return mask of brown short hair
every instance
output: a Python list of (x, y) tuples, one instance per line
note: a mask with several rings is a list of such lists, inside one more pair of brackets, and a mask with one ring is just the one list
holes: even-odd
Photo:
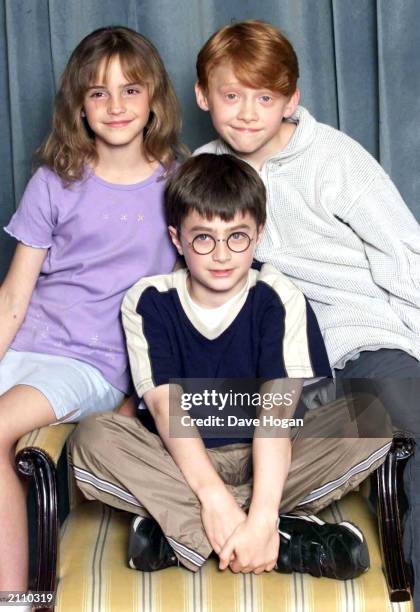
[(97, 75), (100, 65), (105, 60), (105, 69), (113, 58), (118, 57), (125, 77), (131, 81), (147, 86), (151, 110), (149, 122), (144, 131), (144, 145), (146, 156), (150, 159), (156, 159), (168, 168), (182, 148), (179, 144), (178, 137), (181, 123), (178, 102), (162, 61), (156, 49), (149, 40), (134, 30), (120, 26), (110, 26), (95, 30), (83, 39), (74, 50), (63, 73), (55, 99), (52, 130), (46, 141), (37, 153), (35, 165), (47, 165), (63, 179), (68, 182), (82, 177), (86, 162), (96, 161), (97, 155), (93, 135), (81, 113), (86, 92)]
[(290, 42), (279, 30), (270, 24), (259, 20), (249, 20), (225, 26), (212, 35), (199, 52), (196, 63), (198, 83), (204, 92), (208, 92), (208, 82), (212, 70), (221, 63), (230, 62), (237, 77), (245, 86), (258, 89), (269, 89), (280, 93), (286, 96), (290, 96), (295, 92), (299, 75), (298, 60), (295, 52)]
[(205, 218), (211, 221), (216, 215), (224, 221), (231, 221), (237, 212), (250, 213), (257, 223), (257, 227), (264, 225), (266, 218), (266, 192), (265, 187), (257, 172), (247, 163), (229, 154), (216, 155), (204, 153), (188, 159), (183, 163), (169, 179), (164, 194), (164, 204), (167, 223), (179, 230), (184, 219), (193, 210)]

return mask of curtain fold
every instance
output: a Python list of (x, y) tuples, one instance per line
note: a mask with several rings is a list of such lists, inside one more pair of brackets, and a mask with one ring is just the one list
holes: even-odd
[(351, 3), (333, 0), (333, 23), (336, 85), (337, 89), (339, 121), (338, 127), (356, 139), (377, 158), (379, 157), (379, 133), (378, 62), (376, 16), (375, 3), (370, 0), (359, 0)]
[(379, 71), (379, 116), (374, 118), (380, 124), (379, 145), (379, 158), (381, 163), (391, 176), (401, 191), (413, 213), (420, 219), (420, 5), (419, 1), (394, 0), (390, 3), (386, 0), (377, 0), (378, 61)]
[[(300, 61), (302, 102), (318, 119), (341, 129), (357, 140), (377, 158), (394, 180), (414, 215), (420, 220), (420, 124), (418, 120), (420, 104), (420, 3), (416, 0), (355, 0), (351, 2), (339, 0), (198, 0), (119, 0), (4, 0), (0, 5), (0, 96), (0, 222), (4, 226), (17, 205), (30, 174), (32, 154), (47, 134), (50, 124), (53, 98), (60, 75), (73, 48), (88, 32), (105, 25), (125, 25), (136, 29), (151, 39), (161, 53), (182, 105), (184, 142), (192, 149), (215, 137), (209, 118), (197, 108), (193, 91), (196, 55), (205, 40), (219, 27), (234, 20), (257, 18), (266, 20), (281, 28), (293, 43)], [(12, 243), (3, 232), (0, 237), (0, 278), (4, 272), (10, 258)]]

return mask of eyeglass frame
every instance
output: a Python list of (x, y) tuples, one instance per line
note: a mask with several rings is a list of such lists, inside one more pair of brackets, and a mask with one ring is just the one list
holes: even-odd
[[(188, 246), (190, 246), (195, 253), (199, 255), (208, 255), (213, 252), (216, 248), (218, 242), (225, 242), (230, 252), (235, 253), (242, 253), (248, 250), (252, 242), (256, 237), (254, 234), (251, 238), (246, 232), (236, 230), (231, 233), (228, 237), (223, 239), (215, 238), (209, 234), (203, 232), (199, 234), (190, 242), (187, 241)], [(213, 240), (214, 244), (213, 248), (209, 251), (205, 253), (200, 253), (195, 249), (193, 244), (196, 239), (203, 234), (209, 236)], [(242, 250), (236, 251), (231, 248), (228, 243), (229, 239), (234, 235), (239, 233), (242, 234), (248, 238), (248, 243), (246, 247)], [(183, 236), (182, 235), (179, 231), (179, 236)]]

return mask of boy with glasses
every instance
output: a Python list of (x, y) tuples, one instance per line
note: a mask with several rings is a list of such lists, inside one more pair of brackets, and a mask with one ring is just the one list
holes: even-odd
[[(275, 268), (252, 261), (265, 223), (265, 187), (251, 166), (229, 155), (203, 155), (187, 160), (170, 179), (165, 191), (166, 216), (172, 241), (188, 266), (170, 274), (141, 279), (125, 296), (122, 312), (134, 384), (140, 403), (137, 419), (110, 412), (80, 424), (72, 443), (75, 476), (84, 495), (137, 514), (130, 531), (129, 565), (146, 572), (180, 564), (196, 572), (213, 551), (219, 556), (219, 567), (237, 572), (298, 571), (339, 579), (355, 578), (370, 566), (365, 539), (356, 527), (346, 522), (330, 526), (312, 515), (354, 487), (383, 461), (389, 448), (389, 439), (361, 439), (328, 435), (326, 424), (347, 410), (343, 401), (328, 408), (322, 419), (305, 421), (304, 435), (293, 435), (293, 447), (283, 421), (291, 423), (304, 378), (330, 376), (330, 368), (316, 318), (302, 293)], [(213, 381), (262, 381), (261, 389), (275, 423), (265, 426), (266, 404), (251, 421), (255, 429), (227, 427), (225, 423), (244, 415), (235, 404), (229, 416), (218, 402), (219, 395), (208, 390)], [(206, 393), (212, 398), (200, 420), (185, 412), (185, 398), (176, 381), (207, 379)], [(189, 393), (187, 399), (195, 402), (200, 393)], [(206, 418), (216, 423), (214, 430), (207, 426)]]

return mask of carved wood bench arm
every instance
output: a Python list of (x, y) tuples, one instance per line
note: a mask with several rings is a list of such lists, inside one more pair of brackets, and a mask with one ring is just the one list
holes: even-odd
[(35, 485), (37, 509), (37, 567), (34, 588), (38, 591), (54, 591), (56, 586), (57, 547), (58, 541), (58, 521), (57, 480), (56, 471), (59, 458), (69, 436), (75, 428), (75, 424), (61, 424), (55, 426), (45, 427), (29, 433), (22, 437), (17, 444), (15, 460), (18, 472), (22, 476), (33, 480)]
[(395, 602), (409, 601), (410, 597), (412, 581), (411, 570), (404, 560), (401, 519), (401, 510), (403, 494), (403, 484), (402, 473), (404, 464), (414, 451), (414, 440), (401, 434), (396, 434), (393, 443), (385, 461), (376, 472), (378, 499), (378, 518), (379, 530), (385, 573), (389, 591), (390, 601)]

